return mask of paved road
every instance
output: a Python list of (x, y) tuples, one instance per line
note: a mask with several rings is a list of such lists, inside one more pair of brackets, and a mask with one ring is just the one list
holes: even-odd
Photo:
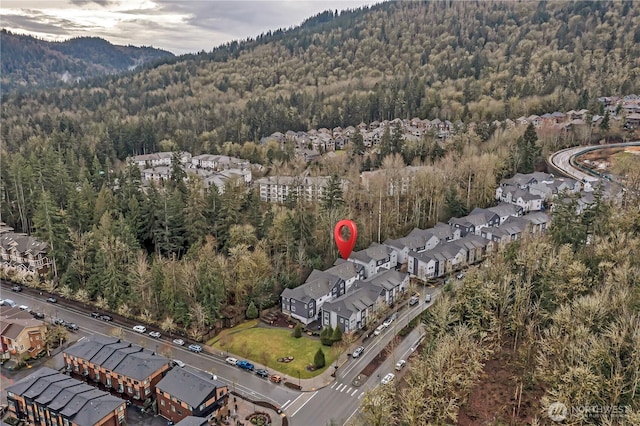
[(633, 142), (621, 143), (617, 144), (601, 145), (582, 146), (565, 149), (554, 153), (549, 156), (548, 161), (552, 166), (562, 171), (568, 176), (578, 180), (595, 181), (600, 179), (579, 169), (573, 167), (570, 160), (581, 152), (592, 149), (602, 149), (615, 147), (634, 146), (640, 145), (640, 141), (635, 141)]
[[(174, 359), (179, 359), (185, 363), (216, 375), (220, 379), (228, 384), (230, 390), (234, 390), (244, 396), (254, 399), (268, 401), (277, 406), (281, 406), (299, 396), (300, 392), (294, 391), (280, 384), (275, 384), (254, 374), (225, 363), (223, 357), (204, 354), (198, 354), (191, 352), (184, 347), (173, 345), (171, 341), (154, 339), (145, 334), (137, 333), (127, 328), (122, 328), (123, 338), (126, 340), (162, 354)], [(61, 318), (68, 322), (75, 322), (80, 328), (77, 338), (95, 334), (109, 335), (120, 325), (95, 319), (89, 316), (58, 305), (45, 302), (46, 295), (40, 297), (22, 293), (11, 292), (4, 283), (1, 289), (2, 298), (14, 300), (18, 305), (27, 305), (32, 309), (45, 314), (46, 320), (50, 321), (54, 318)]]
[[(381, 334), (367, 341), (365, 345), (365, 350), (359, 358), (350, 360), (338, 370), (336, 380), (329, 386), (312, 393), (304, 394), (286, 406), (284, 410), (288, 416), (292, 425), (322, 425), (327, 424), (332, 420), (340, 425), (346, 424), (356, 416), (361, 399), (366, 391), (373, 388), (379, 384), (381, 378), (389, 372), (395, 372), (394, 368), (397, 361), (401, 359), (407, 359), (409, 355), (415, 348), (418, 340), (422, 334), (422, 327), (417, 327), (403, 339), (380, 367), (359, 387), (353, 386), (352, 382), (356, 377), (375, 357), (409, 321), (433, 304), (442, 289), (425, 287), (419, 304), (411, 308), (406, 308), (398, 313), (398, 318)], [(431, 303), (425, 305), (423, 296), (431, 293)], [(404, 367), (405, 372), (408, 366)]]

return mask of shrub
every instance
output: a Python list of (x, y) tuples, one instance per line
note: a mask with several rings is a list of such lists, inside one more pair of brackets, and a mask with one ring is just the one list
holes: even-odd
[(295, 338), (299, 338), (302, 337), (302, 329), (300, 325), (301, 324), (296, 324), (295, 329), (294, 327), (293, 335)]
[(246, 317), (249, 319), (254, 319), (258, 317), (258, 311), (253, 301), (252, 301), (248, 307), (246, 311)]
[(342, 339), (342, 332), (340, 326), (338, 326), (333, 330), (332, 337), (332, 341), (335, 342), (340, 342)]
[(333, 342), (333, 334), (334, 332), (331, 326), (330, 326), (323, 329), (320, 334), (320, 339), (322, 344), (326, 346), (332, 346)]
[(323, 368), (325, 365), (325, 358), (324, 353), (321, 348), (319, 348), (314, 357), (314, 366), (319, 369), (319, 368)]

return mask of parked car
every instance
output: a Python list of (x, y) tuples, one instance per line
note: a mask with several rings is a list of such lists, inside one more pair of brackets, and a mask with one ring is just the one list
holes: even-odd
[(184, 340), (180, 339), (175, 339), (174, 338), (173, 343), (177, 345), (182, 346), (185, 344)]
[(109, 315), (108, 315), (104, 314), (106, 315), (101, 315), (100, 318), (101, 320), (106, 321), (108, 322), (113, 320), (113, 318)]
[(359, 346), (353, 351), (352, 356), (353, 358), (357, 358), (361, 355), (364, 350), (364, 348), (363, 346)]
[(381, 380), (381, 384), (385, 385), (393, 381), (395, 377), (396, 376), (392, 373), (388, 373), (388, 374), (384, 376), (385, 377)]
[(90, 314), (92, 318), (94, 318), (99, 319), (102, 315), (101, 313), (97, 312), (93, 312)]
[(13, 286), (11, 289), (11, 290), (15, 292), (20, 292), (22, 291), (22, 287), (18, 285)]
[(53, 320), (53, 324), (57, 325), (66, 326), (67, 322), (64, 320), (60, 318), (56, 318)]
[(77, 331), (79, 330), (79, 326), (77, 324), (73, 323), (66, 323), (66, 328), (72, 331)]
[(49, 303), (57, 303), (57, 299), (54, 297), (50, 297), (45, 300)]
[(177, 359), (174, 359), (173, 362), (177, 365), (182, 368), (183, 366), (184, 368), (186, 364), (182, 361)]
[(42, 313), (34, 311), (30, 311), (31, 315), (36, 319), (44, 319), (45, 317), (46, 316)]
[(19, 308), (21, 310), (28, 311), (26, 312), (30, 311), (29, 307), (26, 305), (20, 305)]
[(413, 306), (419, 303), (419, 297), (417, 296), (412, 296), (409, 300), (409, 306)]
[(457, 274), (456, 277), (456, 278), (460, 280), (460, 279), (464, 278), (465, 274), (465, 272), (461, 272)]
[(251, 363), (245, 360), (241, 361), (238, 361), (236, 365), (240, 368), (245, 370), (252, 371), (254, 370), (254, 365)]
[(17, 303), (14, 301), (10, 299), (4, 299), (3, 303), (2, 304), (6, 306), (15, 307), (17, 306)]
[(428, 303), (430, 303), (432, 299), (431, 296), (431, 294), (426, 294), (425, 298), (425, 302)]
[(149, 336), (153, 338), (159, 339), (161, 337), (161, 333), (160, 333), (156, 331), (153, 331), (149, 333)]
[(227, 357), (225, 360), (228, 364), (236, 366), (235, 365), (237, 364), (238, 360), (235, 358), (231, 357)]
[(395, 370), (400, 371), (402, 370), (406, 363), (406, 361), (402, 359), (398, 361), (395, 366)]
[(264, 378), (269, 378), (269, 372), (265, 369), (258, 369), (255, 371), (256, 375), (257, 375)]
[(280, 375), (274, 375), (276, 374), (269, 376), (270, 381), (276, 383), (281, 383), (282, 379)]
[(188, 346), (188, 349), (193, 352), (198, 353), (202, 352), (202, 348), (200, 345), (194, 344), (192, 344)]
[(393, 323), (394, 319), (392, 318), (387, 318), (383, 323), (383, 324), (385, 328), (390, 326)]
[(133, 327), (133, 330), (139, 333), (145, 333), (146, 331), (146, 327), (141, 325), (137, 325)]
[(381, 333), (386, 327), (384, 324), (381, 324), (375, 329), (374, 334), (376, 336), (380, 335)]

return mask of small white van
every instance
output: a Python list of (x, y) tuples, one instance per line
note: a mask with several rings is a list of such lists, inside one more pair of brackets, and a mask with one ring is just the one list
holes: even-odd
[(141, 325), (137, 325), (133, 327), (133, 330), (139, 333), (145, 333), (147, 328)]

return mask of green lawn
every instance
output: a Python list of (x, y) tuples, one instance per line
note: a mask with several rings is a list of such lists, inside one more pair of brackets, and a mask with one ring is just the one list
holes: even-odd
[[(297, 339), (292, 336), (292, 330), (286, 329), (279, 329), (255, 327), (236, 331), (232, 328), (223, 336), (218, 336), (209, 344), (218, 350), (231, 352), (239, 356), (281, 372), (293, 379), (298, 377), (298, 372), (301, 378), (311, 378), (321, 373), (324, 369), (311, 372), (306, 370), (307, 365), (312, 364), (316, 352), (321, 346), (324, 352), (326, 363), (324, 368), (330, 367), (335, 360), (335, 351), (328, 347), (322, 346), (319, 340), (312, 339), (306, 336)], [(277, 358), (294, 357), (294, 361), (287, 363), (280, 363)]]

